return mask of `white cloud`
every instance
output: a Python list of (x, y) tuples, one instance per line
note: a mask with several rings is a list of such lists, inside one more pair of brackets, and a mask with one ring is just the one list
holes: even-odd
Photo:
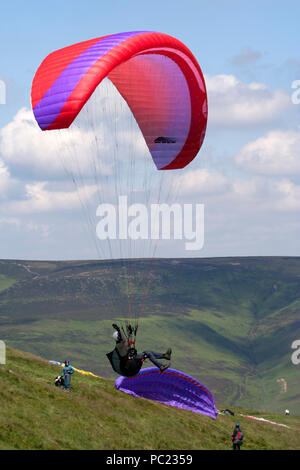
[[(65, 167), (72, 170), (78, 163), (83, 174), (90, 176), (93, 170), (90, 161), (87, 157), (92, 153), (97, 153), (96, 145), (99, 145), (99, 152), (107, 153), (107, 146), (99, 138), (96, 144), (94, 131), (85, 129), (74, 126), (66, 130), (48, 131), (42, 132), (35, 121), (32, 111), (25, 108), (20, 109), (11, 122), (1, 129), (0, 134), (0, 156), (13, 174), (26, 178), (35, 179), (48, 178), (46, 179), (61, 178), (66, 178), (66, 174)], [(99, 158), (98, 167), (103, 174), (108, 174), (110, 165), (108, 161), (104, 161)]]
[(179, 194), (184, 195), (195, 195), (212, 194), (221, 193), (225, 191), (228, 186), (228, 181), (225, 176), (218, 172), (211, 172), (207, 169), (197, 169), (188, 171), (176, 177), (173, 183), (174, 187), (178, 187)]
[[(96, 254), (88, 249), (81, 204), (86, 205), (90, 216), (95, 218), (95, 211), (97, 190), (101, 191), (102, 202), (113, 202), (115, 193), (126, 194), (129, 185), (127, 160), (134, 157), (138, 159), (135, 178), (131, 189), (137, 192), (132, 200), (142, 202), (148, 198), (147, 191), (156, 196), (158, 187), (161, 192), (161, 203), (170, 193), (170, 201), (179, 194), (181, 203), (185, 198), (205, 205), (207, 229), (206, 251), (202, 251), (200, 255), (219, 255), (255, 253), (256, 245), (267, 250), (271, 247), (275, 228), (283, 241), (288, 235), (286, 222), (292, 211), (300, 210), (300, 186), (281, 176), (299, 173), (300, 167), (296, 154), (300, 147), (299, 133), (295, 131), (273, 131), (258, 139), (243, 146), (237, 156), (235, 162), (239, 168), (248, 172), (242, 178), (229, 157), (231, 149), (223, 148), (227, 157), (216, 159), (216, 172), (205, 168), (188, 167), (182, 172), (153, 172), (141, 171), (145, 163), (156, 171), (143, 139), (132, 117), (128, 118), (126, 105), (121, 105), (119, 119), (115, 121), (118, 97), (110, 101), (106, 98), (100, 107), (84, 111), (77, 124), (67, 130), (43, 132), (37, 127), (31, 111), (23, 107), (11, 122), (0, 131), (0, 186), (2, 247), (9, 243), (11, 256), (55, 258), (63, 257), (78, 258), (78, 251), (86, 257), (92, 257)], [(221, 75), (207, 78), (209, 97), (209, 113), (210, 123), (223, 127), (234, 126), (235, 130), (243, 126), (271, 123), (291, 106), (289, 97), (279, 90), (273, 92), (263, 84), (254, 82), (247, 84), (240, 82), (234, 75)], [(65, 163), (70, 164), (71, 172), (78, 176), (78, 190), (68, 190), (67, 181), (72, 184), (71, 175), (65, 175), (61, 159), (62, 155)], [(215, 162), (213, 156), (207, 155), (206, 161), (202, 149), (201, 167)], [(167, 249), (169, 256), (187, 254), (177, 251), (177, 247)], [(97, 189), (94, 178), (94, 164), (101, 179)], [(89, 119), (96, 114), (96, 127), (89, 128)], [(114, 170), (115, 159), (120, 159), (118, 179)], [(151, 177), (141, 188), (140, 175), (145, 180), (150, 173)], [(160, 255), (164, 256), (166, 247), (164, 243)], [(291, 227), (291, 233), (296, 233), (297, 227)], [(102, 123), (103, 112), (107, 116)]]
[(278, 210), (287, 211), (292, 211), (300, 209), (300, 186), (294, 183), (287, 179), (284, 179), (276, 183), (276, 188), (278, 192), (281, 197), (277, 204)]
[(269, 175), (289, 175), (300, 174), (300, 159), (299, 155), (300, 143), (300, 131), (287, 131), (278, 130), (270, 132), (254, 141), (247, 144), (241, 148), (236, 158), (236, 163), (242, 168), (255, 173)]
[(291, 103), (290, 96), (282, 90), (272, 90), (262, 83), (253, 82), (249, 84), (246, 84), (237, 79), (234, 75), (226, 75), (222, 74), (214, 76), (206, 76), (206, 83), (208, 91), (209, 113), (209, 124), (222, 127), (226, 127), (255, 126), (263, 124), (268, 124), (278, 120), (287, 109), (291, 108)]
[(232, 184), (232, 193), (237, 200), (246, 202), (252, 201), (252, 204), (260, 198), (260, 202), (266, 198), (266, 190), (267, 186), (264, 178), (256, 178), (246, 179), (236, 178)]
[(2, 163), (0, 159), (0, 199), (4, 198), (6, 195), (11, 183), (10, 175), (8, 170), (5, 166), (3, 162)]
[(81, 208), (81, 204), (87, 203), (97, 191), (96, 186), (83, 186), (74, 191), (52, 191), (47, 188), (47, 182), (39, 182), (32, 184), (25, 184), (26, 195), (25, 199), (18, 201), (12, 201), (2, 205), (3, 210), (8, 214), (14, 214), (18, 215), (23, 214), (30, 214), (53, 211), (70, 211)]
[(20, 109), (12, 121), (0, 130), (0, 156), (11, 173), (20, 178), (31, 181), (68, 179), (73, 175), (91, 179), (94, 179), (96, 169), (98, 178), (105, 177), (109, 175), (114, 176), (114, 165), (120, 166), (133, 158), (147, 158), (149, 152), (140, 130), (127, 104), (110, 82), (105, 82), (98, 87), (69, 128), (60, 130), (42, 131), (37, 124), (32, 111), (26, 108)]
[(9, 171), (6, 165), (0, 159), (0, 203), (8, 200), (22, 197), (24, 193), (23, 184), (13, 177)]
[[(274, 179), (264, 176), (257, 176), (251, 179), (243, 180), (238, 178), (233, 181), (231, 192), (228, 192), (229, 200), (234, 201), (237, 206), (247, 208), (246, 213), (254, 212), (262, 214), (270, 215), (275, 213), (297, 211), (300, 209), (300, 186), (288, 179), (289, 178)], [(280, 223), (279, 218), (276, 222)]]

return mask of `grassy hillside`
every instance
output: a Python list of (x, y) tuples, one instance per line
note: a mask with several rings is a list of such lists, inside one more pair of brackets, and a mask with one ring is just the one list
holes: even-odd
[(104, 355), (113, 347), (111, 323), (127, 316), (129, 312), (142, 313), (137, 347), (141, 349), (164, 350), (171, 345), (175, 354), (172, 366), (193, 375), (209, 387), (220, 402), (227, 406), (240, 406), (279, 412), (287, 408), (300, 416), (299, 368), (291, 363), (291, 343), (300, 337), (300, 258), (256, 258), (178, 259), (143, 260), (124, 262), (118, 261), (62, 262), (0, 261), (0, 337), (13, 347), (31, 352), (46, 359), (63, 360), (69, 357), (78, 368), (84, 368), (109, 378), (114, 376)]
[(245, 434), (245, 449), (300, 449), (300, 432), (265, 423), (257, 422), (241, 417), (239, 413), (261, 416), (300, 429), (300, 418), (280, 416), (274, 414), (235, 409), (236, 417), (219, 416), (216, 420), (187, 411), (174, 408), (146, 400), (134, 398), (114, 389), (112, 380), (92, 377), (76, 373), (73, 377), (73, 390), (69, 393), (55, 387), (52, 382), (59, 370), (56, 366), (50, 365), (44, 360), (9, 348), (7, 352), (7, 365), (0, 365), (0, 398), (1, 402), (0, 425), (0, 449), (140, 449), (165, 450), (180, 449), (231, 449), (230, 442), (225, 444), (237, 418)]

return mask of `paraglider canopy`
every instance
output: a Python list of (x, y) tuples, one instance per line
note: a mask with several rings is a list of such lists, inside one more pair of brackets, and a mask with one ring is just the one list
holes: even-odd
[[(59, 160), (69, 179), (74, 185), (83, 213), (84, 221), (89, 236), (96, 249), (98, 258), (102, 260), (118, 259), (125, 274), (116, 277), (115, 264), (104, 266), (111, 274), (100, 277), (101, 298), (107, 298), (111, 305), (102, 304), (107, 314), (117, 318), (127, 305), (127, 321), (137, 325), (140, 317), (147, 307), (147, 300), (153, 278), (153, 262), (161, 245), (163, 211), (180, 197), (180, 173), (183, 178), (183, 172), (155, 171), (185, 168), (196, 157), (205, 136), (207, 118), (207, 98), (205, 84), (200, 66), (190, 50), (179, 40), (163, 33), (144, 31), (133, 31), (120, 33), (91, 39), (56, 50), (47, 56), (40, 65), (33, 80), (31, 94), (32, 108), (37, 123), (47, 141), (53, 139), (55, 145), (49, 145), (49, 151), (56, 150), (52, 155)], [(146, 259), (139, 269), (138, 265), (141, 258)], [(170, 209), (170, 221), (175, 220)], [(115, 285), (110, 279), (116, 279)]]
[(199, 414), (207, 415), (215, 419), (218, 413), (216, 408), (213, 395), (207, 388), (194, 378), (180, 371), (169, 368), (166, 372), (161, 372), (156, 368), (145, 368), (136, 375), (132, 377), (119, 377), (115, 383), (115, 388), (136, 397), (146, 398), (179, 408), (189, 410)]
[(202, 144), (205, 134), (207, 118), (207, 99), (204, 79), (199, 64), (189, 49), (181, 42), (173, 37), (162, 33), (143, 31), (136, 31), (110, 35), (86, 41), (63, 48), (48, 55), (37, 71), (32, 84), (32, 106), (35, 118), (42, 130), (60, 129), (69, 127), (101, 81), (108, 76), (129, 106), (141, 130), (156, 167), (161, 170), (182, 168), (189, 164), (197, 154)]

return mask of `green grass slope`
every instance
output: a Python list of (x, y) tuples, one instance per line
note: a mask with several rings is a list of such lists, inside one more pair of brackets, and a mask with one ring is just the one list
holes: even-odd
[(300, 430), (288, 429), (266, 423), (252, 421), (242, 417), (239, 413), (261, 416), (271, 420), (283, 423), (295, 428), (300, 428), (300, 418), (279, 416), (274, 414), (235, 409), (236, 417), (219, 416), (216, 420), (187, 411), (174, 408), (147, 400), (134, 398), (114, 389), (111, 379), (97, 378), (76, 373), (72, 379), (73, 392), (66, 392), (53, 386), (53, 379), (60, 372), (58, 368), (35, 356), (8, 348), (6, 365), (0, 365), (0, 400), (1, 404), (0, 423), (0, 449), (99, 449), (114, 450), (133, 449), (170, 450), (231, 449), (230, 441), (226, 444), (237, 418), (245, 434), (244, 449), (300, 449)]

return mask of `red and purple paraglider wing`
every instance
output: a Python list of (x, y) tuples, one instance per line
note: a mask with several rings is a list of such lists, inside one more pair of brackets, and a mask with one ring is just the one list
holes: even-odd
[(33, 111), (37, 122), (42, 130), (60, 129), (69, 127), (101, 81), (108, 76), (128, 104), (140, 128), (157, 168), (162, 170), (183, 168), (195, 158), (202, 144), (205, 135), (207, 119), (207, 97), (204, 79), (199, 64), (188, 48), (178, 40), (168, 35), (156, 32), (139, 31), (115, 34), (79, 43), (56, 51), (47, 56), (38, 69), (33, 81), (31, 94)]
[(140, 397), (160, 402), (175, 407), (192, 411), (196, 413), (206, 415), (215, 419), (218, 413), (215, 404), (214, 398), (212, 394), (207, 388), (194, 378), (182, 372), (170, 368), (166, 371), (162, 372), (156, 368), (145, 368), (138, 375), (131, 377), (119, 377), (115, 383), (115, 387), (120, 390), (136, 397)]

